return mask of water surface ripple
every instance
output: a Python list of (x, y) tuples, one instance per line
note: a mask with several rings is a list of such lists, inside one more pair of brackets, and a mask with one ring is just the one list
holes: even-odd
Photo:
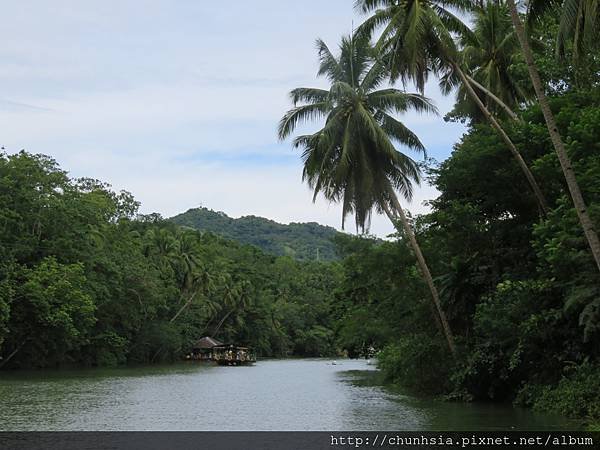
[(448, 403), (405, 395), (365, 381), (374, 368), (363, 360), (343, 360), (334, 365), (328, 359), (301, 359), (297, 360), (263, 360), (253, 367), (221, 367), (198, 363), (132, 368), (0, 373), (0, 430), (182, 430), (186, 431), (273, 430), (350, 430), (533, 429), (566, 429), (571, 425), (563, 419), (538, 415), (506, 405), (492, 405)]

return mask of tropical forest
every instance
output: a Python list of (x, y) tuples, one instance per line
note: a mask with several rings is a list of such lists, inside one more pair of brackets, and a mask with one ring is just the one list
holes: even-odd
[[(346, 7), (362, 20), (336, 42), (317, 39), (313, 58), (319, 64), (314, 87), (289, 85), (288, 107), (273, 126), (273, 138), (286, 145), (302, 165), (301, 177), (309, 196), (326, 200), (341, 211), (340, 230), (314, 222), (282, 224), (257, 216), (235, 217), (200, 206), (171, 217), (140, 213), (140, 203), (129, 191), (117, 191), (101, 180), (75, 177), (51, 155), (26, 150), (0, 153), (0, 376), (54, 369), (93, 369), (182, 363), (202, 335), (252, 348), (258, 357), (255, 369), (271, 360), (373, 358), (378, 383), (444, 403), (505, 405), (573, 420), (583, 429), (600, 431), (600, 76), (600, 2), (593, 0), (357, 0)], [(410, 112), (465, 126), (465, 132), (442, 161), (430, 157), (422, 138), (402, 120)], [(439, 194), (427, 201), (426, 212), (414, 214), (407, 207), (420, 185), (431, 185)], [(427, 92), (434, 84), (454, 102), (452, 110), (442, 114)], [(385, 216), (395, 231), (386, 237), (370, 234), (373, 217)]]

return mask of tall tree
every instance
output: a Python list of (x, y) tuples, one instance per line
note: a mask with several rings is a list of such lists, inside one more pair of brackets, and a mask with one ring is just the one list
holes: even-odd
[[(223, 311), (227, 311), (223, 316), (215, 328), (212, 334), (212, 338), (216, 336), (224, 323), (232, 314), (238, 311), (244, 311), (250, 303), (250, 283), (244, 281), (237, 283), (234, 285), (229, 285), (225, 287), (225, 294), (223, 298)], [(242, 318), (238, 318), (239, 321)]]
[(463, 13), (470, 12), (476, 3), (471, 0), (357, 0), (355, 6), (364, 13), (374, 13), (359, 28), (358, 33), (371, 36), (377, 28), (384, 27), (378, 40), (377, 47), (390, 71), (390, 77), (393, 82), (400, 79), (404, 82), (411, 80), (415, 82), (419, 91), (423, 92), (430, 71), (448, 76), (457, 76), (468, 94), (490, 124), (499, 134), (508, 147), (526, 178), (536, 198), (541, 212), (545, 214), (548, 208), (545, 198), (534, 177), (522, 156), (506, 132), (485, 105), (475, 91), (469, 78), (459, 63), (458, 50), (451, 34), (466, 35), (472, 34), (469, 28), (452, 12), (451, 8)]
[(320, 62), (318, 74), (326, 76), (331, 84), (330, 89), (298, 88), (290, 92), (294, 107), (282, 117), (279, 127), (279, 139), (286, 139), (302, 121), (325, 117), (325, 126), (314, 134), (297, 136), (293, 146), (303, 149), (302, 158), (304, 162), (303, 178), (314, 191), (314, 200), (320, 192), (329, 200), (342, 203), (342, 225), (347, 214), (354, 213), (357, 229), (368, 230), (372, 209), (386, 213), (394, 225), (399, 218), (417, 259), (419, 267), (431, 293), (431, 298), (440, 320), (451, 353), (456, 356), (454, 340), (429, 269), (412, 229), (398, 199), (397, 190), (408, 200), (412, 195), (412, 182), (419, 182), (420, 177), (417, 163), (394, 147), (393, 141), (421, 153), (426, 151), (417, 136), (392, 115), (412, 109), (421, 112), (436, 112), (435, 108), (428, 99), (418, 94), (411, 94), (392, 88), (378, 89), (387, 79), (387, 68), (376, 59), (368, 37), (363, 35), (342, 38), (339, 57), (335, 57), (323, 41), (317, 40)]
[(528, 4), (528, 17), (530, 24), (541, 18), (548, 11), (558, 12), (559, 28), (556, 38), (556, 52), (558, 56), (565, 57), (568, 49), (572, 49), (572, 62), (578, 65), (584, 60), (588, 51), (598, 47), (598, 41), (597, 37), (600, 30), (600, 3), (596, 0), (530, 0)]
[(545, 94), (545, 90), (536, 67), (526, 31), (521, 20), (514, 0), (507, 0), (511, 14), (511, 18), (517, 34), (534, 88), (554, 147), (556, 152), (571, 196), (580, 222), (598, 268), (600, 271), (600, 242), (581, 192), (569, 157), (566, 150)]
[[(518, 120), (515, 110), (531, 99), (534, 94), (528, 79), (524, 81), (520, 73), (516, 73), (516, 64), (523, 61), (518, 40), (513, 28), (508, 8), (503, 2), (490, 1), (474, 9), (473, 32), (461, 35), (459, 41), (461, 50), (460, 55), (461, 63), (470, 74), (469, 80), (488, 109), (497, 116), (503, 116)], [(476, 104), (471, 99), (464, 86), (458, 85), (457, 102), (451, 115), (473, 118), (477, 123), (485, 120)], [(442, 79), (441, 87), (447, 95), (455, 86), (454, 77)]]

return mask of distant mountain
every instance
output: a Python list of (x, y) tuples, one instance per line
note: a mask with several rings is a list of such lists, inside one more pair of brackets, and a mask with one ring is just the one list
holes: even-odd
[(217, 212), (202, 207), (191, 210), (168, 219), (177, 224), (204, 231), (209, 231), (240, 242), (257, 246), (266, 252), (276, 255), (287, 255), (300, 260), (330, 260), (337, 259), (333, 239), (339, 232), (331, 227), (321, 225), (315, 222), (305, 223), (292, 223), (285, 225), (265, 218), (254, 216), (245, 216), (238, 219), (231, 218), (222, 212)]

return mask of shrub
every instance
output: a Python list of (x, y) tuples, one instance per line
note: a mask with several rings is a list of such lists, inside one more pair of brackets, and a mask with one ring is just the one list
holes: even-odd
[(578, 366), (572, 367), (569, 372), (557, 385), (544, 387), (540, 391), (539, 397), (532, 402), (534, 410), (556, 413), (575, 418), (583, 418), (597, 423), (600, 422), (600, 366), (591, 364), (586, 362)]

